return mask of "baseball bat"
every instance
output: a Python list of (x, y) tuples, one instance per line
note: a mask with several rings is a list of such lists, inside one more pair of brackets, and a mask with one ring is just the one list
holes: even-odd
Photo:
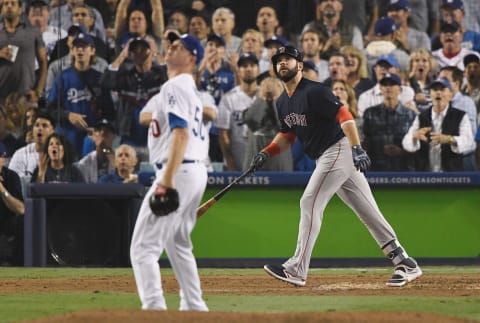
[(236, 178), (229, 184), (217, 193), (211, 198), (205, 202), (197, 208), (197, 218), (201, 217), (203, 214), (219, 200), (236, 184), (242, 180), (244, 178), (250, 175), (253, 171), (253, 167), (250, 167), (245, 171), (238, 177)]

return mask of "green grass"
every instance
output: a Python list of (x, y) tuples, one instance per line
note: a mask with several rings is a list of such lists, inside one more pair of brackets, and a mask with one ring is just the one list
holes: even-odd
[[(480, 320), (480, 297), (433, 297), (411, 296), (328, 296), (324, 295), (316, 296), (212, 295), (206, 294), (205, 298), (211, 311), (244, 312), (294, 312), (354, 311), (415, 311), (428, 312), (451, 316)], [(32, 293), (2, 294), (0, 290), (0, 322), (14, 322), (88, 309), (127, 308), (137, 309), (141, 306), (136, 293), (125, 293), (104, 291), (80, 292)], [(57, 277), (133, 276), (132, 270), (128, 268), (118, 268), (112, 269), (98, 268), (0, 268), (0, 280), (30, 278), (36, 279)], [(313, 275), (321, 273), (328, 274), (388, 274), (392, 268), (365, 268), (343, 269), (311, 269)], [(480, 268), (473, 267), (423, 267), (425, 274), (480, 274)], [(264, 274), (260, 269), (200, 269), (200, 276), (214, 275), (237, 274), (240, 270), (243, 275), (253, 275)], [(166, 298), (169, 309), (177, 309), (179, 300), (177, 294), (167, 294)], [(162, 269), (162, 275), (172, 275), (171, 269)]]

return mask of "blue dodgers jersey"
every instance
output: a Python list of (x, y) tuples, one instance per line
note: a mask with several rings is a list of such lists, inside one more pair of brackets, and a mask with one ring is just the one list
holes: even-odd
[(294, 132), (298, 138), (302, 143), (305, 153), (311, 158), (316, 159), (323, 154), (325, 150), (345, 136), (336, 118), (338, 111), (343, 105), (340, 101), (333, 93), (330, 88), (325, 86), (321, 83), (312, 81), (302, 78), (291, 98), (284, 91), (277, 101), (277, 111), (281, 123), (280, 132)]

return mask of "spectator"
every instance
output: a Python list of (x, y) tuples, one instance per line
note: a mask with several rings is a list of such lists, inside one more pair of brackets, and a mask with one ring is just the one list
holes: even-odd
[(49, 19), (50, 15), (50, 10), (49, 6), (45, 1), (41, 0), (35, 0), (30, 3), (28, 11), (28, 20), (31, 25), (38, 28), (41, 32), (43, 41), (45, 45), (46, 50), (47, 60), (50, 61), (50, 56), (59, 37), (63, 38), (67, 36), (66, 30), (48, 24)]
[[(72, 64), (73, 51), (73, 40), (81, 33), (86, 33), (86, 32), (82, 24), (74, 24), (69, 28), (67, 36), (65, 40), (65, 44), (68, 48), (68, 53), (62, 57), (51, 62), (49, 65), (47, 73), (47, 78), (45, 88), (45, 93), (47, 98), (55, 80), (65, 69), (70, 68)], [(102, 73), (107, 69), (108, 65), (107, 61), (101, 57), (95, 56), (95, 60), (93, 62), (92, 69)], [(59, 46), (62, 48), (63, 44)], [(63, 40), (59, 41), (63, 43)]]
[[(158, 93), (163, 83), (167, 81), (168, 77), (165, 65), (153, 65), (154, 53), (152, 47), (156, 45), (152, 39), (136, 38), (130, 40), (126, 45), (118, 57), (114, 60), (105, 73), (102, 78), (102, 87), (108, 90), (117, 92), (118, 98), (115, 107), (116, 115), (115, 126), (122, 142), (134, 147), (136, 149), (141, 161), (148, 161), (147, 136), (148, 128), (139, 124), (139, 115), (146, 103), (154, 94)], [(129, 56), (134, 66), (125, 66), (124, 61)]]
[(347, 81), (349, 73), (348, 67), (350, 64), (346, 55), (339, 52), (335, 52), (337, 53), (332, 53), (329, 59), (328, 63), (329, 77), (323, 82), (326, 86), (331, 87), (333, 81), (341, 80), (343, 81)]
[(367, 64), (365, 55), (362, 51), (355, 47), (350, 45), (342, 47), (341, 52), (347, 56), (349, 64), (347, 66), (348, 70), (348, 74), (347, 81), (351, 87), (353, 87), (355, 94), (357, 100), (362, 93), (372, 88), (375, 84), (372, 80), (368, 78)]
[(117, 13), (115, 19), (115, 32), (114, 32), (117, 45), (115, 50), (118, 54), (130, 38), (140, 37), (144, 38), (148, 36), (153, 38), (160, 48), (160, 40), (162, 39), (165, 27), (162, 0), (150, 0), (152, 9), (151, 14), (151, 19), (152, 23), (151, 28), (149, 28), (147, 16), (146, 12), (140, 9), (135, 7), (130, 10), (128, 10), (131, 0), (120, 0), (117, 9)]
[[(264, 43), (276, 36), (276, 31), (280, 26), (276, 11), (273, 7), (269, 6), (261, 6), (257, 12), (256, 23), (257, 28), (263, 36)], [(257, 56), (259, 59), (259, 67), (260, 73), (270, 70), (270, 60), (268, 57), (268, 50), (264, 44), (264, 49), (262, 52), (262, 56)], [(286, 39), (284, 42), (286, 43)]]
[(431, 104), (430, 92), (427, 85), (430, 84), (437, 69), (437, 62), (432, 56), (431, 52), (422, 48), (416, 50), (411, 53), (408, 68), (408, 83), (415, 93), (415, 103), (420, 111), (424, 110), (430, 106)]
[[(44, 90), (47, 68), (46, 49), (40, 31), (20, 21), (20, 17), (22, 10), (20, 4), (20, 0), (4, 0), (0, 11), (3, 18), (3, 24), (0, 24), (0, 103), (12, 92), (17, 92), (20, 94), (29, 94), (32, 102), (37, 102)], [(38, 77), (35, 76), (35, 57), (39, 64), (39, 68)]]
[(84, 0), (66, 0), (66, 3), (55, 9), (51, 11), (49, 25), (59, 27), (64, 30), (68, 30), (68, 29), (74, 20), (75, 16), (74, 12), (75, 12), (74, 8), (78, 6), (86, 6), (90, 12), (88, 14), (77, 12), (77, 14), (83, 16), (83, 18), (87, 18), (87, 15), (90, 16), (93, 21), (93, 25), (91, 29), (89, 27), (88, 31), (105, 42), (106, 38), (105, 29), (104, 23), (102, 17), (97, 9), (85, 5)]
[(17, 138), (21, 136), (23, 129), (23, 119), (26, 109), (28, 105), (26, 95), (21, 95), (17, 92), (13, 92), (6, 97), (4, 104), (4, 108), (6, 116), (7, 129), (11, 134)]
[[(96, 70), (92, 67), (95, 60), (95, 50), (93, 38), (87, 34), (80, 33), (72, 42), (72, 66), (61, 72), (60, 76), (56, 79), (52, 88), (48, 96), (47, 102), (50, 110), (59, 114), (62, 122), (61, 129), (73, 145), (78, 155), (81, 155), (83, 142), (88, 126), (95, 124), (102, 116), (110, 114), (102, 110), (107, 106), (101, 100), (101, 96), (100, 81), (101, 73)], [(59, 99), (62, 105), (57, 106)], [(62, 110), (56, 111), (57, 107)]]
[(204, 56), (202, 61), (199, 66), (198, 70), (200, 77), (200, 89), (209, 92), (214, 97), (216, 105), (218, 105), (223, 95), (235, 86), (235, 77), (234, 72), (226, 61), (226, 50), (225, 48), (226, 44), (224, 39), (220, 35), (214, 34), (210, 34), (207, 39)]
[[(228, 8), (224, 7), (218, 7), (214, 12), (212, 16), (212, 29), (214, 33), (223, 37), (225, 41), (226, 45), (226, 49), (227, 55), (234, 53), (240, 53), (242, 46), (242, 39), (232, 34), (235, 26), (235, 16), (232, 10)], [(263, 44), (263, 41), (259, 44)]]
[(33, 142), (33, 124), (35, 117), (35, 115), (38, 109), (34, 107), (28, 107), (25, 112), (24, 116), (23, 127), (23, 133), (21, 138), (19, 139), (22, 141), (26, 144), (29, 144)]
[(78, 162), (78, 166), (83, 175), (84, 178), (87, 183), (96, 183), (100, 176), (110, 173), (114, 171), (114, 161), (115, 157), (113, 151), (113, 144), (115, 137), (115, 129), (109, 121), (105, 119), (102, 119), (96, 123), (93, 129), (92, 138), (95, 145), (95, 150), (89, 153)]
[[(378, 82), (380, 80), (388, 73), (395, 74), (399, 74), (398, 63), (393, 55), (387, 55), (385, 56), (380, 56), (373, 68), (373, 69), (377, 82), (375, 86), (369, 90), (361, 94), (358, 100), (358, 115), (362, 118), (366, 109), (372, 106), (377, 105), (383, 102), (383, 96), (380, 90), (380, 86)], [(398, 97), (401, 104), (415, 111), (417, 111), (414, 100), (414, 92), (412, 88), (408, 86), (402, 85), (402, 90)]]
[(258, 65), (258, 60), (254, 54), (244, 52), (238, 61), (240, 84), (227, 93), (223, 96), (218, 107), (219, 113), (216, 125), (219, 131), (219, 139), (220, 145), (225, 162), (228, 171), (238, 171), (243, 169), (243, 165), (246, 147), (246, 127), (242, 120), (243, 111), (253, 103), (257, 96), (257, 86), (256, 79), (259, 74)]
[(243, 34), (241, 40), (241, 53), (253, 53), (257, 57), (261, 57), (264, 50), (263, 46), (264, 42), (264, 38), (260, 32), (254, 29), (247, 29)]
[[(410, 14), (409, 21), (410, 27), (414, 28), (420, 31), (425, 32), (429, 35), (434, 35), (439, 32), (440, 24), (440, 10), (441, 0), (407, 0), (410, 8)], [(379, 9), (379, 13), (381, 17), (387, 14), (387, 8), (389, 4), (389, 1), (378, 1)]]
[(436, 59), (440, 67), (449, 66), (455, 66), (464, 71), (463, 59), (466, 55), (476, 53), (468, 49), (462, 47), (462, 35), (461, 26), (457, 22), (453, 21), (450, 23), (443, 23), (440, 30), (440, 34), (439, 38), (442, 45), (442, 47), (432, 52), (433, 57)]
[(61, 134), (53, 133), (47, 139), (43, 150), (42, 159), (40, 157), (38, 166), (34, 170), (31, 180), (32, 183), (83, 183), (84, 179), (82, 174), (78, 168), (73, 164), (75, 160), (75, 153), (71, 144), (67, 138)]
[(4, 146), (0, 144), (0, 242), (2, 246), (0, 249), (0, 266), (8, 265), (19, 266), (23, 266), (23, 216), (25, 208), (23, 201), (22, 188), (20, 179), (17, 173), (11, 170), (7, 167), (7, 160), (8, 154)]
[(402, 146), (402, 141), (416, 116), (414, 112), (401, 104), (398, 98), (401, 91), (401, 80), (399, 76), (395, 74), (386, 74), (380, 81), (380, 88), (383, 98), (383, 102), (366, 110), (363, 117), (363, 127), (364, 139), (363, 144), (365, 148), (372, 160), (371, 171), (414, 171), (414, 162), (413, 155), (406, 152)]
[(183, 34), (188, 33), (189, 20), (186, 13), (182, 11), (177, 10), (177, 11), (172, 12), (170, 16), (169, 17), (167, 24), (179, 30), (180, 34)]
[(394, 20), (389, 17), (382, 17), (375, 23), (375, 38), (367, 45), (366, 49), (367, 66), (369, 70), (371, 69), (380, 56), (392, 54), (398, 62), (398, 66), (401, 72), (406, 71), (409, 57), (405, 51), (397, 47), (394, 42), (396, 38), (396, 33), (398, 33), (398, 28)]
[(412, 125), (403, 139), (402, 144), (405, 150), (411, 152), (416, 152), (416, 171), (423, 171), (442, 172), (457, 171), (463, 171), (463, 153), (471, 148), (473, 141), (471, 127), (467, 116), (464, 112), (451, 107), (450, 101), (452, 97), (451, 84), (446, 78), (439, 78), (431, 83), (430, 87), (432, 102), (432, 107), (422, 112), (416, 116)]
[(333, 92), (348, 109), (354, 118), (357, 124), (357, 128), (361, 129), (359, 126), (358, 114), (357, 109), (357, 102), (354, 91), (347, 81), (343, 80), (336, 80), (332, 81), (331, 88)]
[(136, 152), (134, 148), (126, 144), (121, 144), (115, 151), (115, 158), (114, 163), (115, 167), (115, 171), (111, 173), (103, 175), (98, 179), (98, 183), (114, 183), (118, 184), (125, 183), (138, 183), (138, 176), (134, 173), (137, 163), (137, 159)]
[(42, 111), (38, 111), (35, 115), (33, 125), (33, 142), (17, 150), (12, 157), (9, 164), (9, 168), (17, 173), (22, 178), (30, 177), (37, 166), (39, 162), (39, 158), (43, 153), (43, 152), (47, 137), (53, 133), (55, 128), (55, 120), (48, 114)]
[(304, 64), (302, 72), (303, 77), (313, 81), (318, 81), (319, 77), (319, 74), (317, 66), (311, 61), (303, 61)]
[[(450, 82), (452, 94), (451, 105), (452, 107), (464, 112), (467, 116), (470, 123), (473, 138), (474, 138), (477, 130), (477, 110), (475, 104), (471, 98), (463, 94), (460, 90), (463, 80), (463, 72), (456, 67), (452, 66), (446, 66), (441, 69), (438, 76), (446, 79)], [(473, 143), (471, 148), (463, 153), (463, 167), (465, 171), (473, 171), (477, 170), (475, 153), (476, 147), (475, 143)]]
[(105, 43), (107, 47), (107, 57), (112, 60), (115, 55), (115, 18), (118, 4), (120, 0), (92, 0), (88, 1), (85, 2), (90, 6), (97, 8), (101, 15), (104, 23), (105, 29), (105, 37), (106, 35)]
[(21, 147), (25, 145), (23, 141), (14, 136), (8, 129), (7, 124), (7, 114), (4, 108), (0, 104), (0, 147), (5, 151), (7, 156), (12, 156), (15, 151)]
[[(71, 25), (68, 29), (69, 31), (72, 26), (77, 26), (81, 25), (83, 27), (82, 32), (92, 37), (95, 45), (96, 51), (96, 56), (108, 60), (107, 54), (107, 50), (105, 40), (92, 33), (92, 29), (94, 24), (94, 17), (93, 8), (90, 7), (84, 4), (80, 5), (75, 5), (73, 8), (73, 12), (72, 16)], [(50, 62), (54, 61), (68, 54), (69, 54), (70, 48), (68, 45), (68, 38), (64, 37), (57, 42), (52, 52)]]
[(329, 74), (328, 69), (328, 61), (319, 57), (325, 43), (325, 39), (323, 35), (314, 29), (307, 29), (302, 32), (300, 37), (301, 47), (304, 54), (304, 60), (311, 61), (314, 63), (318, 71), (318, 81), (322, 82), (327, 79)]
[[(280, 125), (276, 112), (275, 104), (276, 100), (284, 90), (281, 81), (275, 77), (267, 77), (260, 84), (259, 95), (247, 109), (243, 112), (243, 121), (249, 129), (247, 143), (246, 152), (244, 156), (244, 160), (243, 169), (247, 169), (253, 157), (257, 152), (270, 143), (277, 133)], [(292, 154), (286, 153), (276, 156), (266, 161), (261, 170), (270, 171), (293, 171), (292, 160)]]
[(210, 23), (210, 19), (204, 15), (200, 13), (197, 12), (190, 18), (189, 25), (188, 33), (193, 35), (199, 39), (203, 47), (206, 47), (207, 37), (211, 32)]
[[(467, 29), (464, 23), (465, 13), (465, 8), (463, 0), (442, 0), (441, 11), (441, 15), (443, 23), (450, 24), (454, 22), (458, 24), (461, 34), (461, 47), (478, 52), (480, 52), (480, 32), (468, 29)], [(436, 49), (441, 48), (443, 43), (440, 38), (439, 42), (439, 36), (435, 35), (432, 40), (432, 48), (436, 50)]]
[(462, 89), (463, 93), (471, 97), (475, 103), (477, 110), (477, 120), (480, 120), (480, 58), (473, 54), (471, 54), (464, 57), (464, 64), (465, 68), (464, 75), (466, 82)]
[(304, 32), (307, 29), (316, 29), (321, 33), (326, 41), (322, 49), (322, 58), (328, 59), (331, 53), (338, 52), (342, 46), (349, 45), (353, 45), (359, 49), (363, 49), (363, 38), (361, 30), (350, 22), (342, 19), (341, 17), (343, 9), (343, 5), (341, 0), (317, 0), (316, 11), (316, 20), (308, 23), (304, 28)]
[(412, 28), (409, 24), (409, 20), (411, 9), (407, 0), (389, 0), (389, 3), (387, 7), (387, 15), (394, 20), (398, 27), (398, 32), (395, 33), (395, 42), (400, 49), (404, 50), (408, 55), (412, 51), (420, 48), (431, 49), (430, 40), (426, 32)]

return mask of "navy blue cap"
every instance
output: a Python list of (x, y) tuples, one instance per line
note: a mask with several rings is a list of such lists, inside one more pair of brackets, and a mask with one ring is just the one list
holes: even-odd
[(441, 8), (445, 8), (458, 9), (464, 10), (464, 4), (462, 0), (442, 0)]
[(0, 142), (0, 158), (5, 157), (3, 158), (7, 157), (8, 154), (6, 146), (5, 147), (4, 143)]
[(392, 83), (397, 84), (395, 85), (401, 86), (402, 83), (400, 77), (397, 75), (392, 73), (388, 73), (383, 76), (379, 83), (381, 85), (388, 85)]
[(429, 86), (429, 88), (431, 88), (436, 85), (439, 85), (443, 87), (443, 88), (447, 88), (451, 90), (452, 90), (452, 88), (451, 84), (448, 79), (444, 78), (437, 78), (437, 79), (431, 82)]
[(388, 1), (387, 10), (397, 10), (402, 9), (408, 11), (410, 8), (409, 4), (407, 0), (390, 0)]
[(137, 45), (142, 44), (146, 46), (149, 50), (151, 48), (150, 44), (145, 38), (141, 37), (134, 37), (130, 43), (129, 47), (129, 51), (133, 51), (133, 50)]
[(440, 32), (445, 32), (443, 33), (450, 32), (456, 32), (462, 29), (461, 28), (461, 27), (457, 22), (453, 21), (449, 23), (442, 23), (440, 28)]
[(316, 71), (314, 72), (318, 73), (318, 69), (315, 64), (314, 62), (310, 61), (304, 61), (303, 64), (304, 64), (303, 67), (304, 71), (306, 69), (310, 69)]
[(285, 55), (295, 58), (298, 61), (303, 62), (303, 54), (296, 48), (292, 46), (286, 45), (288, 46), (283, 46), (277, 49), (276, 53), (272, 56), (271, 61), (275, 66), (280, 56)]
[(115, 133), (115, 128), (111, 122), (107, 119), (103, 118), (104, 119), (101, 119), (94, 125), (94, 129), (98, 130), (103, 129), (107, 129), (111, 131), (113, 133)]
[(78, 23), (73, 23), (69, 28), (67, 32), (69, 36), (75, 34), (76, 35), (80, 33), (87, 33), (86, 29), (83, 25)]
[(380, 36), (384, 36), (389, 35), (395, 32), (398, 28), (398, 27), (393, 19), (389, 17), (382, 17), (376, 22), (374, 30), (375, 31), (375, 35)]
[(389, 54), (385, 55), (380, 55), (377, 60), (375, 65), (377, 65), (382, 62), (386, 62), (387, 63), (392, 67), (397, 67), (398, 69), (398, 62), (396, 58), (393, 54)]
[(287, 46), (288, 45), (288, 41), (283, 37), (279, 35), (275, 35), (271, 37), (271, 38), (264, 41), (264, 47), (268, 47), (267, 48), (273, 45), (283, 46)]
[(244, 65), (245, 63), (249, 62), (253, 62), (253, 63), (258, 65), (259, 63), (258, 59), (255, 55), (255, 54), (247, 52), (248, 53), (245, 53), (241, 54), (237, 63), (237, 66), (240, 67)]
[(226, 45), (226, 43), (223, 37), (217, 34), (213, 33), (214, 34), (209, 34), (207, 37), (207, 42), (212, 41), (216, 42), (219, 45), (225, 47)]
[(79, 33), (72, 43), (74, 47), (75, 46), (79, 44), (86, 44), (95, 47), (95, 44), (93, 39), (92, 36), (89, 35), (85, 33)]
[(196, 62), (196, 64), (199, 64), (203, 58), (204, 54), (204, 49), (200, 42), (195, 36), (188, 34), (184, 34), (180, 36), (177, 33), (173, 32), (169, 32), (167, 36), (167, 37), (172, 44), (175, 40), (179, 39), (183, 46), (193, 55), (197, 57)]

